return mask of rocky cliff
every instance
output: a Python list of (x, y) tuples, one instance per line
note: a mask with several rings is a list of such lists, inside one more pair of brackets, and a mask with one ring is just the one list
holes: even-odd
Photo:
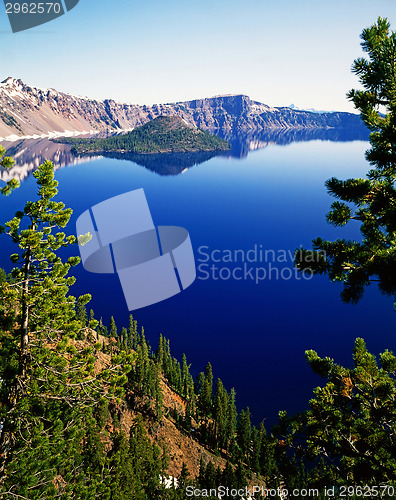
[(121, 129), (125, 130), (132, 129), (162, 115), (177, 115), (193, 125), (206, 129), (239, 130), (248, 130), (358, 128), (363, 126), (359, 116), (345, 112), (319, 113), (297, 110), (285, 107), (279, 108), (271, 107), (255, 101), (244, 95), (228, 95), (177, 103), (146, 106), (118, 103), (113, 100), (98, 101), (83, 97), (78, 97), (51, 89), (42, 89), (29, 86), (21, 81), (10, 77), (0, 83), (0, 140), (13, 139), (24, 136), (39, 137), (55, 135), (72, 135), (78, 133)]

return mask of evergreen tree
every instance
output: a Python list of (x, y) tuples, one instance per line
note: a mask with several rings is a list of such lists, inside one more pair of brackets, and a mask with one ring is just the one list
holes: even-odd
[(233, 453), (237, 423), (237, 411), (235, 402), (236, 400), (236, 393), (233, 387), (230, 392), (229, 402), (227, 411), (226, 428), (226, 443), (227, 451)]
[(229, 401), (228, 395), (220, 379), (217, 379), (215, 391), (214, 412), (215, 429), (214, 430), (215, 437), (215, 441), (219, 447), (224, 448), (226, 444), (226, 440), (227, 434), (226, 435), (227, 423), (227, 413)]
[(362, 47), (369, 57), (354, 60), (353, 71), (357, 75), (364, 90), (350, 90), (348, 97), (359, 111), (364, 122), (371, 131), (370, 138), (371, 149), (366, 152), (366, 158), (373, 167), (365, 178), (350, 179), (343, 181), (333, 177), (326, 182), (328, 193), (339, 199), (333, 203), (327, 217), (328, 222), (336, 226), (343, 226), (352, 220), (359, 222), (362, 235), (362, 242), (339, 239), (333, 242), (317, 238), (313, 240), (313, 252), (305, 249), (296, 252), (296, 264), (302, 271), (311, 270), (317, 274), (327, 274), (331, 280), (343, 282), (344, 286), (341, 296), (342, 301), (356, 303), (363, 296), (365, 287), (373, 281), (377, 281), (381, 292), (396, 297), (396, 190), (394, 185), (396, 178), (396, 74), (396, 32), (390, 32), (389, 22), (385, 19), (378, 18), (377, 23), (361, 32)]
[(206, 466), (202, 455), (201, 454), (200, 460), (199, 473), (197, 477), (197, 481), (199, 486), (202, 488), (204, 488), (206, 483)]
[(252, 429), (252, 449), (250, 463), (250, 468), (257, 473), (260, 473), (260, 469), (261, 469), (260, 465), (261, 451), (262, 440), (260, 438), (260, 430), (253, 426)]
[(128, 347), (132, 349), (136, 349), (137, 347), (138, 342), (137, 335), (137, 321), (134, 320), (132, 315), (131, 313), (129, 317), (128, 334)]
[(165, 457), (161, 455), (160, 450), (156, 445), (151, 443), (144, 426), (141, 416), (138, 416), (133, 423), (130, 432), (129, 442), (122, 433), (116, 434), (114, 438), (114, 444), (110, 461), (110, 466), (112, 470), (112, 475), (107, 478), (109, 487), (111, 488), (111, 500), (145, 500), (153, 498), (162, 498), (161, 494), (162, 488), (160, 484), (160, 478), (165, 476), (164, 470), (166, 463)]
[(164, 362), (164, 345), (163, 338), (162, 334), (160, 334), (158, 347), (156, 353), (156, 359), (161, 369), (162, 369)]
[(195, 401), (194, 384), (194, 380), (191, 374), (189, 374), (188, 377), (187, 381), (186, 394), (186, 398), (191, 400), (193, 402)]
[[(125, 375), (130, 369), (131, 358), (122, 353), (116, 354), (105, 370), (95, 370), (94, 346), (87, 340), (75, 340), (82, 326), (75, 313), (76, 299), (67, 292), (76, 279), (67, 276), (70, 268), (78, 263), (78, 257), (71, 257), (64, 263), (56, 252), (60, 249), (76, 242), (76, 238), (65, 234), (62, 230), (68, 223), (72, 211), (53, 199), (57, 193), (57, 183), (54, 179), (53, 165), (46, 161), (34, 174), (39, 188), (37, 202), (27, 201), (23, 211), (18, 212), (2, 229), (20, 249), (10, 257), (16, 266), (9, 277), (0, 284), (0, 380), (0, 418), (3, 424), (0, 440), (0, 493), (35, 500), (53, 499), (57, 496), (87, 498), (93, 495), (105, 495), (102, 482), (83, 452), (84, 442), (88, 442), (95, 428), (92, 422), (92, 410), (103, 398), (114, 401), (123, 395), (122, 388), (127, 379)], [(81, 304), (90, 299), (88, 295), (81, 298)]]
[(182, 394), (185, 398), (189, 396), (188, 392), (189, 378), (189, 367), (187, 363), (187, 359), (185, 354), (183, 352), (182, 359), (182, 369), (181, 367), (182, 374), (181, 372), (182, 378)]
[(128, 349), (128, 341), (127, 343), (128, 337), (128, 333), (126, 328), (124, 327), (122, 327), (120, 335), (120, 343), (121, 349), (126, 350)]
[(76, 312), (77, 320), (80, 321), (82, 328), (86, 328), (88, 320), (86, 308), (84, 301), (84, 298), (80, 297), (79, 297), (77, 301), (76, 308)]
[(130, 455), (130, 446), (124, 433), (120, 432), (121, 433), (116, 433), (112, 436), (113, 446), (111, 451), (110, 462), (113, 471), (111, 481), (109, 485), (111, 490), (111, 499), (123, 500), (134, 499), (143, 499), (147, 498), (142, 490), (140, 480), (135, 468), (132, 457)]
[[(294, 456), (290, 457), (286, 453), (279, 462), (279, 469), (282, 476), (283, 483), (288, 490), (297, 491), (301, 491), (307, 489), (307, 486), (316, 488), (319, 492), (318, 500), (326, 500), (324, 493), (325, 488), (328, 488), (328, 484), (334, 484), (332, 476), (328, 476), (324, 473), (324, 469), (321, 461), (317, 464), (311, 472), (311, 475), (308, 479), (302, 458)], [(296, 494), (295, 499), (303, 500), (303, 495)], [(271, 487), (277, 488), (280, 484), (275, 484)], [(351, 495), (349, 498), (356, 498)], [(312, 479), (316, 476), (316, 480)]]
[(118, 332), (114, 317), (112, 316), (111, 316), (109, 328), (109, 334), (110, 338), (118, 339)]
[(238, 418), (237, 429), (237, 442), (241, 451), (243, 458), (248, 456), (250, 448), (251, 437), (252, 433), (250, 415), (250, 411), (248, 407), (246, 410), (242, 410)]
[(89, 328), (93, 329), (97, 329), (98, 325), (99, 325), (99, 321), (95, 319), (94, 314), (94, 312), (92, 308), (90, 311), (89, 321), (88, 324)]
[[(97, 334), (102, 336), (106, 338), (107, 336), (108, 338), (108, 331), (107, 327), (103, 324), (103, 322), (102, 318), (100, 318), (97, 328)], [(110, 352), (109, 351), (108, 344), (105, 340), (102, 345), (102, 349), (104, 353)]]
[(162, 418), (163, 412), (163, 394), (161, 386), (160, 377), (160, 367), (152, 361), (150, 363), (150, 369), (153, 373), (152, 383), (153, 387), (152, 386), (151, 394), (155, 400), (155, 404), (154, 408), (155, 412), (155, 415), (158, 420)]
[(207, 380), (209, 384), (210, 387), (212, 387), (213, 383), (213, 376), (212, 367), (210, 362), (208, 362), (205, 368), (204, 374), (205, 376), (205, 380)]
[(151, 377), (149, 369), (150, 365), (149, 355), (144, 333), (143, 334), (140, 343), (137, 348), (136, 355), (137, 353), (136, 361), (133, 372), (134, 386), (135, 390), (141, 395), (149, 393), (149, 389), (151, 385)]
[(380, 367), (374, 356), (367, 351), (364, 340), (357, 338), (354, 350), (354, 367), (350, 369), (336, 364), (329, 358), (320, 358), (315, 351), (306, 351), (307, 360), (312, 369), (326, 380), (325, 386), (316, 388), (310, 403), (310, 409), (305, 413), (290, 419), (281, 411), (281, 427), (285, 442), (292, 445), (299, 453), (303, 452), (308, 459), (315, 460), (322, 458), (324, 465), (315, 471), (317, 480), (325, 478), (328, 484), (372, 484), (389, 483), (396, 480), (396, 408), (395, 404), (396, 384), (396, 356), (387, 350), (380, 355)]
[(243, 489), (247, 484), (247, 472), (245, 467), (242, 461), (239, 461), (237, 467), (235, 471), (235, 487), (238, 489)]
[(197, 377), (195, 383), (195, 392), (198, 396), (199, 395), (201, 394), (205, 378), (204, 373), (202, 372), (200, 372)]
[(276, 458), (275, 454), (278, 443), (272, 436), (268, 436), (263, 422), (261, 422), (258, 429), (260, 442), (259, 449), (260, 456), (259, 457), (259, 465), (260, 469), (259, 472), (265, 477), (268, 484), (272, 487), (278, 487), (277, 477), (278, 475)]
[(202, 388), (199, 395), (199, 402), (201, 411), (203, 416), (207, 418), (211, 416), (212, 412), (212, 400), (213, 380), (212, 365), (208, 362), (205, 369), (203, 384)]
[(235, 488), (236, 480), (234, 470), (232, 466), (228, 460), (222, 474), (221, 484), (231, 489), (231, 488)]
[(192, 417), (194, 413), (192, 400), (190, 399), (189, 399), (186, 404), (186, 407), (184, 421), (184, 427), (189, 431), (190, 431), (192, 424)]
[(216, 469), (213, 464), (212, 461), (209, 461), (206, 468), (205, 475), (205, 486), (208, 490), (212, 489), (216, 489), (217, 485), (216, 483), (217, 483), (216, 479), (217, 479)]
[(186, 465), (185, 462), (183, 462), (181, 471), (178, 477), (178, 489), (182, 491), (184, 495), (186, 488), (190, 482), (189, 479), (190, 474)]

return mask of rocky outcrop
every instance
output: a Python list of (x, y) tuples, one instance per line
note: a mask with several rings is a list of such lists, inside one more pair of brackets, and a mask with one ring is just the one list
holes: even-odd
[(91, 133), (100, 131), (129, 130), (144, 124), (161, 115), (176, 115), (193, 125), (206, 129), (237, 130), (308, 129), (363, 128), (359, 115), (344, 112), (320, 113), (296, 110), (289, 108), (276, 108), (254, 101), (244, 95), (227, 95), (178, 103), (144, 106), (117, 103), (113, 100), (98, 101), (82, 97), (78, 97), (51, 89), (42, 89), (28, 86), (21, 81), (10, 77), (0, 84), (0, 140), (13, 139), (24, 136), (37, 137), (56, 135), (72, 135), (82, 133)]

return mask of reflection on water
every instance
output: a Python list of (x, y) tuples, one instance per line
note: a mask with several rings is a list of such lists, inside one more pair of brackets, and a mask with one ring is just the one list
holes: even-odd
[(231, 144), (231, 149), (222, 155), (235, 158), (244, 158), (252, 151), (264, 148), (270, 145), (288, 145), (294, 142), (300, 142), (317, 140), (337, 142), (362, 141), (368, 141), (369, 135), (369, 130), (363, 127), (347, 129), (343, 128), (335, 129), (319, 129), (311, 130), (307, 129), (303, 130), (293, 129), (286, 130), (280, 129), (276, 129), (264, 131), (247, 131), (223, 130), (211, 131)]
[(74, 165), (92, 160), (93, 158), (89, 158), (77, 157), (71, 153), (69, 145), (54, 142), (49, 139), (46, 138), (42, 139), (26, 139), (13, 142), (3, 142), (2, 144), (6, 151), (6, 155), (14, 158), (15, 162), (14, 166), (8, 170), (0, 168), (0, 179), (6, 182), (12, 178), (16, 178), (20, 181), (24, 180), (30, 175), (46, 160), (52, 161), (56, 170), (69, 165)]
[(104, 157), (112, 158), (122, 160), (128, 160), (146, 168), (160, 175), (177, 175), (194, 166), (205, 162), (218, 155), (220, 153), (212, 152), (191, 152), (189, 153), (170, 153), (148, 154), (118, 153), (103, 153)]
[[(350, 129), (282, 130), (255, 131), (251, 130), (240, 131), (230, 130), (211, 130), (211, 132), (227, 140), (231, 146), (230, 150), (220, 154), (225, 157), (236, 158), (244, 158), (252, 151), (264, 148), (272, 144), (287, 145), (296, 142), (317, 140), (338, 142), (360, 140), (367, 141), (369, 134), (368, 130), (363, 128)], [(0, 179), (6, 181), (15, 177), (21, 181), (25, 179), (42, 163), (46, 160), (52, 161), (56, 169), (89, 161), (100, 156), (96, 155), (84, 156), (76, 156), (70, 152), (70, 145), (57, 143), (49, 139), (27, 139), (19, 141), (3, 143), (8, 155), (15, 159), (15, 166), (10, 170), (6, 171), (0, 168)], [(139, 155), (130, 153), (107, 153), (105, 156), (117, 159), (128, 160), (144, 167), (160, 175), (177, 175), (194, 166), (207, 161), (220, 153), (201, 152), (197, 153), (172, 153)]]

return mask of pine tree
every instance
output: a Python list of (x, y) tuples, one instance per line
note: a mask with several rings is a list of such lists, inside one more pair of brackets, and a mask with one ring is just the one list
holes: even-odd
[(251, 435), (252, 433), (250, 417), (250, 411), (248, 407), (246, 410), (242, 410), (238, 418), (237, 429), (237, 442), (242, 454), (242, 459), (248, 456), (250, 448)]
[(109, 467), (112, 471), (112, 475), (106, 478), (108, 486), (111, 488), (111, 500), (127, 500), (132, 499), (141, 500), (162, 498), (160, 480), (165, 475), (164, 470), (166, 463), (165, 457), (161, 454), (160, 450), (156, 444), (151, 443), (140, 415), (134, 421), (130, 431), (129, 442), (121, 432), (114, 435), (114, 443)]
[(278, 485), (277, 478), (278, 474), (275, 453), (278, 443), (275, 438), (267, 434), (265, 427), (263, 422), (261, 422), (258, 429), (260, 442), (259, 449), (260, 454), (259, 459), (259, 465), (260, 469), (259, 471), (266, 479), (268, 485), (272, 487), (277, 487)]
[(181, 372), (182, 380), (182, 394), (184, 397), (188, 397), (188, 392), (189, 372), (189, 367), (187, 363), (187, 359), (185, 354), (183, 352), (182, 359), (182, 369), (181, 367), (182, 374)]
[(129, 316), (128, 335), (128, 347), (132, 349), (136, 349), (138, 344), (137, 339), (137, 321), (134, 320), (132, 314)]
[(235, 488), (236, 480), (234, 470), (232, 466), (228, 460), (222, 474), (222, 480), (221, 484), (229, 488)]
[(205, 475), (205, 488), (209, 490), (211, 489), (215, 489), (217, 485), (216, 484), (216, 480), (217, 476), (216, 474), (216, 470), (212, 462), (213, 461), (209, 461), (206, 468)]
[(146, 343), (144, 334), (143, 332), (140, 343), (137, 348), (136, 355), (137, 353), (136, 362), (134, 368), (133, 376), (135, 385), (134, 387), (137, 392), (141, 395), (145, 394), (149, 394), (150, 390), (151, 382), (151, 377), (149, 367), (150, 367), (150, 363), (148, 351), (148, 347)]
[(191, 399), (188, 399), (186, 405), (186, 407), (184, 419), (184, 427), (189, 431), (190, 431), (192, 424), (192, 417), (194, 413), (193, 408), (193, 404)]
[(187, 485), (188, 487), (189, 481), (189, 477), (190, 475), (187, 467), (185, 463), (186, 462), (183, 462), (181, 471), (178, 477), (178, 489), (182, 491), (184, 495)]
[(122, 327), (120, 335), (120, 345), (122, 350), (128, 350), (128, 341), (127, 343), (128, 337), (128, 333), (126, 328), (124, 327)]
[(198, 484), (201, 488), (205, 488), (206, 482), (206, 466), (202, 454), (200, 458), (199, 475), (198, 473), (197, 480)]
[(150, 371), (153, 373), (151, 394), (155, 401), (154, 412), (155, 410), (155, 416), (157, 420), (160, 420), (163, 414), (163, 394), (161, 386), (160, 377), (160, 369), (158, 365), (152, 360), (150, 362)]
[(89, 328), (96, 330), (98, 326), (99, 325), (99, 321), (95, 319), (94, 314), (94, 312), (92, 308), (90, 311), (89, 320), (88, 324)]
[(162, 334), (160, 334), (158, 347), (156, 353), (156, 358), (157, 362), (161, 369), (163, 369), (162, 368), (164, 364), (164, 345), (163, 338)]
[(78, 321), (80, 321), (82, 328), (84, 328), (87, 326), (88, 318), (86, 308), (83, 297), (79, 297), (77, 301), (76, 308), (76, 314)]
[(296, 265), (303, 271), (310, 270), (317, 274), (327, 274), (331, 280), (343, 282), (344, 286), (341, 295), (342, 301), (355, 303), (359, 301), (364, 294), (364, 290), (372, 281), (376, 281), (381, 291), (396, 298), (396, 190), (394, 185), (396, 178), (396, 74), (396, 32), (390, 32), (390, 23), (385, 19), (378, 18), (377, 23), (361, 32), (362, 46), (369, 59), (359, 58), (354, 61), (353, 72), (357, 74), (364, 90), (350, 90), (348, 97), (359, 111), (364, 122), (371, 132), (370, 137), (371, 148), (366, 153), (366, 158), (373, 167), (368, 173), (366, 178), (356, 178), (343, 181), (333, 177), (326, 182), (328, 193), (339, 199), (333, 203), (327, 217), (327, 221), (336, 226), (343, 226), (352, 221), (360, 223), (362, 242), (339, 239), (333, 242), (317, 238), (313, 240), (313, 251), (304, 249), (296, 251)]
[(195, 393), (199, 395), (201, 394), (205, 378), (205, 377), (203, 372), (200, 372), (197, 377), (195, 383), (195, 388), (194, 386)]
[(217, 379), (215, 391), (214, 404), (214, 419), (215, 423), (214, 434), (215, 442), (220, 448), (224, 448), (226, 444), (227, 413), (229, 402), (227, 391), (225, 389), (221, 380)]
[(300, 454), (303, 450), (306, 457), (312, 460), (323, 458), (325, 466), (315, 470), (317, 478), (324, 478), (334, 484), (372, 484), (389, 483), (396, 481), (396, 408), (395, 404), (396, 384), (396, 356), (387, 350), (380, 355), (380, 367), (374, 356), (368, 352), (363, 340), (358, 338), (355, 343), (353, 368), (345, 368), (327, 357), (321, 359), (316, 352), (311, 350), (306, 352), (307, 361), (312, 369), (326, 380), (325, 386), (316, 388), (310, 403), (310, 409), (305, 413), (289, 419), (285, 413), (281, 412), (281, 427), (286, 444), (291, 444)]
[[(67, 236), (62, 230), (68, 223), (72, 212), (61, 203), (53, 200), (57, 193), (57, 183), (54, 179), (53, 165), (46, 161), (34, 174), (39, 188), (37, 202), (28, 201), (25, 206), (3, 229), (19, 248), (19, 252), (11, 256), (16, 267), (0, 286), (0, 378), (0, 418), (3, 424), (0, 440), (0, 493), (37, 500), (52, 499), (56, 496), (85, 498), (103, 493), (102, 482), (84, 457), (83, 446), (93, 431), (92, 410), (103, 398), (113, 401), (122, 396), (122, 387), (127, 380), (125, 373), (130, 370), (131, 358), (122, 353), (116, 354), (106, 370), (95, 372), (94, 346), (87, 340), (76, 340), (81, 328), (75, 312), (76, 299), (68, 293), (75, 279), (67, 276), (71, 267), (78, 264), (79, 258), (71, 257), (64, 263), (56, 251), (77, 242), (75, 236)], [(88, 295), (82, 298), (82, 304), (90, 299)]]
[(250, 468), (257, 473), (260, 473), (260, 469), (261, 469), (260, 465), (261, 447), (262, 442), (260, 438), (260, 434), (259, 430), (254, 425), (252, 428), (252, 449), (250, 461)]
[(212, 367), (209, 361), (205, 368), (203, 384), (202, 388), (199, 395), (199, 403), (201, 411), (204, 417), (209, 418), (212, 413), (212, 400), (213, 380)]
[(237, 467), (235, 471), (235, 487), (238, 489), (243, 489), (247, 484), (247, 472), (245, 467), (242, 461), (239, 461)]
[(237, 411), (235, 402), (236, 400), (236, 393), (233, 387), (230, 392), (229, 402), (227, 411), (226, 428), (226, 445), (227, 451), (233, 454), (233, 451), (235, 439), (237, 424)]
[(208, 362), (205, 368), (204, 374), (205, 376), (205, 380), (207, 380), (209, 384), (210, 387), (212, 387), (213, 383), (213, 376), (212, 367), (210, 362)]
[(130, 445), (125, 435), (121, 432), (113, 434), (112, 438), (113, 444), (111, 452), (110, 462), (113, 472), (109, 486), (111, 490), (111, 499), (123, 500), (127, 500), (131, 498), (137, 498), (141, 499), (145, 498), (143, 491), (141, 491), (141, 485), (132, 460), (130, 456)]
[(118, 339), (118, 332), (114, 317), (112, 316), (111, 316), (109, 328), (109, 334), (110, 338)]

